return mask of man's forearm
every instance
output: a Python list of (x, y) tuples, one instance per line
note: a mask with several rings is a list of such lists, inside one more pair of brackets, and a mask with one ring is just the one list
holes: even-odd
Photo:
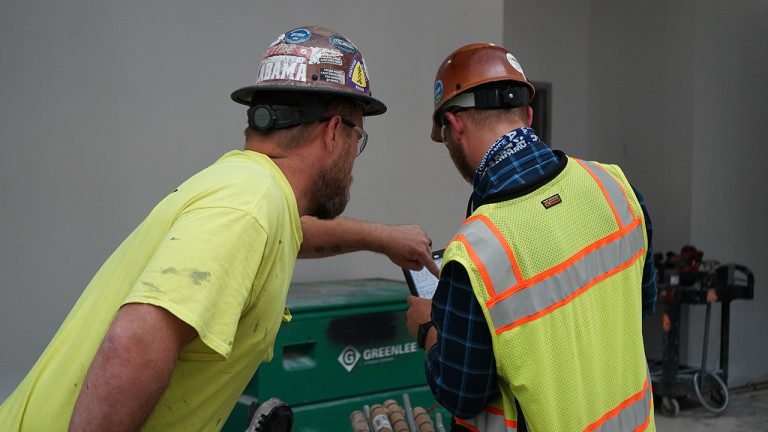
[(367, 250), (383, 253), (382, 225), (374, 223), (339, 217), (329, 221), (318, 219), (310, 216), (301, 217), (302, 229), (305, 236), (299, 252), (299, 258), (316, 258), (327, 257), (345, 253)]
[(340, 217), (327, 221), (304, 215), (301, 220), (304, 237), (298, 256), (300, 258), (321, 258), (346, 253), (364, 250), (385, 254), (395, 264), (406, 269), (420, 270), (426, 266), (431, 273), (437, 276), (439, 269), (432, 259), (431, 251), (432, 244), (431, 240), (424, 230), (417, 225), (391, 225), (362, 221)]

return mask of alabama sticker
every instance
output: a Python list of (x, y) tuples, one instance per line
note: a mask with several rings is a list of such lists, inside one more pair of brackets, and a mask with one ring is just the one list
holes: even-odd
[(306, 70), (307, 66), (305, 58), (296, 56), (275, 56), (263, 59), (260, 68), (258, 78), (258, 82), (270, 80), (288, 80), (306, 82)]

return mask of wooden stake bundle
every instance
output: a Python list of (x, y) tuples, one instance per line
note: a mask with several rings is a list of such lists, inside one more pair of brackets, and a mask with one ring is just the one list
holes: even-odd
[(413, 409), (414, 421), (417, 427), (418, 432), (434, 432), (434, 426), (426, 410), (422, 407), (414, 407)]
[(392, 427), (387, 416), (387, 412), (385, 408), (380, 404), (376, 404), (371, 407), (370, 414), (372, 425), (373, 423), (374, 432), (393, 432)]
[(350, 417), (350, 421), (353, 431), (354, 432), (371, 432), (368, 423), (364, 413), (360, 410), (356, 410), (351, 413)]
[(403, 408), (399, 406), (394, 399), (390, 399), (384, 402), (384, 406), (386, 409), (389, 420), (393, 430), (393, 432), (411, 432), (405, 420), (405, 413)]

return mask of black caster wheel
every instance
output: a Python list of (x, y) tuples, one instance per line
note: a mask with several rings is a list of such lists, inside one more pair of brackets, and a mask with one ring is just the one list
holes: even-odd
[(680, 411), (680, 406), (678, 400), (672, 397), (664, 396), (662, 399), (661, 410), (662, 414), (668, 417), (675, 417)]

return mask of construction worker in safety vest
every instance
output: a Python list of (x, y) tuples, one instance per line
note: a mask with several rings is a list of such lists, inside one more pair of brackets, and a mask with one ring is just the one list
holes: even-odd
[(641, 195), (632, 187), (619, 166), (576, 159), (548, 147), (531, 128), (533, 112), (530, 106), (535, 91), (515, 57), (502, 47), (486, 43), (466, 45), (451, 53), (438, 69), (435, 80), (431, 140), (444, 143), (460, 174), (473, 186), (467, 218), (445, 249), (439, 283), (432, 300), (409, 296), (408, 331), (427, 352), (424, 370), (435, 398), (454, 415), (452, 431), (655, 431), (651, 382), (645, 358), (641, 320), (654, 312), (656, 295), (650, 220)]

